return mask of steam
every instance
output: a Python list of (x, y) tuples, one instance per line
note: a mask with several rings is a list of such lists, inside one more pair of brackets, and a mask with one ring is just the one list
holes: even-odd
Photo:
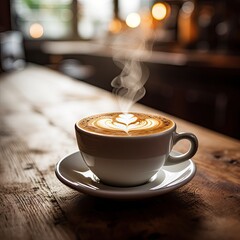
[(111, 84), (114, 88), (113, 91), (116, 95), (118, 97), (118, 101), (120, 108), (121, 111), (125, 113), (129, 111), (133, 104), (140, 100), (145, 94), (146, 92), (144, 85), (148, 78), (148, 70), (144, 65), (137, 61), (128, 61), (130, 60), (126, 61), (122, 71), (121, 74), (114, 79)]
[(144, 86), (149, 76), (149, 71), (147, 67), (142, 63), (142, 59), (146, 57), (146, 48), (147, 50), (146, 42), (147, 44), (146, 37), (147, 35), (142, 28), (138, 28), (140, 29), (135, 29), (129, 32), (119, 35), (114, 43), (113, 55), (113, 59), (115, 63), (122, 71), (119, 76), (114, 78), (111, 84), (113, 88), (113, 93), (116, 95), (121, 112), (127, 113), (136, 102), (143, 98), (146, 92)]

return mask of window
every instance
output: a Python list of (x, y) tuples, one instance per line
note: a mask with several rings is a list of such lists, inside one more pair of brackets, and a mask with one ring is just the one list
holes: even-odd
[(99, 36), (108, 30), (108, 26), (113, 17), (113, 0), (103, 0), (99, 1), (91, 0), (13, 0), (11, 8), (13, 24), (13, 28), (22, 32), (25, 38), (30, 39), (72, 39), (77, 36), (79, 38), (84, 39), (88, 39)]
[(11, 0), (11, 6), (13, 29), (22, 32), (25, 39), (46, 39), (51, 40), (84, 39), (91, 39), (100, 38), (106, 35), (109, 31), (111, 24), (116, 16), (116, 8), (118, 11), (117, 15), (120, 20), (124, 21), (129, 13), (138, 11), (142, 6), (146, 5), (146, 1), (136, 0), (132, 1), (124, 0)]
[(98, 1), (94, 0), (78, 0), (78, 5), (79, 9), (78, 16), (78, 33), (81, 38), (87, 39), (96, 38), (100, 37), (108, 31), (108, 29), (109, 25), (113, 18), (113, 1), (111, 0), (102, 0)]
[(22, 32), (25, 38), (34, 39), (42, 39), (40, 38), (49, 39), (54, 39), (67, 38), (72, 35), (72, 21), (73, 17), (71, 8), (72, 4), (72, 0), (14, 0), (11, 7), (13, 19), (13, 28)]

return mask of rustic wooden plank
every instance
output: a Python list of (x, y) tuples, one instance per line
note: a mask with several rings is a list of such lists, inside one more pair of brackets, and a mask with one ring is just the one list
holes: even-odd
[[(239, 141), (223, 136), (178, 119), (174, 118), (178, 125), (179, 131), (190, 131), (195, 133), (200, 141), (199, 151), (194, 159), (198, 167), (198, 171), (195, 177), (190, 183), (176, 191), (160, 197), (142, 201), (124, 202), (112, 201), (85, 196), (66, 187), (58, 181), (54, 175), (54, 168), (57, 161), (66, 154), (77, 149), (73, 126), (76, 120), (86, 115), (98, 112), (117, 110), (114, 98), (109, 94), (96, 88), (72, 80), (55, 72), (32, 66), (22, 72), (18, 72), (3, 76), (0, 82), (0, 116), (1, 152), (0, 173), (1, 194), (0, 235), (7, 239), (15, 238), (20, 239), (43, 239), (48, 235), (47, 239), (92, 239), (98, 237), (102, 239), (124, 239), (128, 238), (145, 239), (175, 239), (176, 237), (186, 239), (238, 239), (240, 232), (240, 190), (239, 181), (240, 145)], [(134, 110), (155, 112), (154, 110), (136, 104)], [(175, 148), (180, 151), (186, 151), (187, 143), (183, 142)]]
[[(59, 150), (59, 142), (62, 146), (66, 145), (65, 151), (70, 146), (68, 136), (57, 129), (49, 123), (47, 119), (33, 109), (33, 105), (29, 103), (17, 89), (7, 84), (2, 78), (0, 90), (0, 106), (1, 112), (0, 119), (1, 125), (0, 138), (0, 172), (1, 170), (0, 179), (0, 213), (0, 233), (1, 239), (74, 239), (74, 235), (68, 222), (66, 217), (54, 195), (47, 183), (44, 175), (48, 175), (48, 179), (53, 179), (57, 181), (53, 170), (57, 161), (60, 157)], [(45, 142), (46, 138), (50, 142)]]
[[(1, 167), (0, 181), (1, 185), (0, 192), (1, 199), (0, 204), (1, 208), (0, 233), (1, 239), (71, 239), (72, 234), (68, 225), (65, 217), (54, 196), (48, 186), (41, 171), (40, 172), (34, 160), (29, 153), (29, 149), (20, 137), (14, 137), (10, 131), (8, 133), (8, 127), (5, 126), (6, 131), (4, 136), (1, 135), (0, 165)], [(60, 225), (57, 224), (60, 220), (64, 223)]]

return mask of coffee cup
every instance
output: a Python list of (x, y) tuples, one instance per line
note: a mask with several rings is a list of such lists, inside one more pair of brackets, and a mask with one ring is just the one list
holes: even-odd
[[(126, 113), (113, 112), (90, 116), (82, 119), (75, 124), (75, 130), (78, 146), (83, 159), (88, 167), (102, 183), (110, 185), (124, 187), (136, 186), (147, 182), (160, 170), (163, 165), (170, 165), (183, 162), (193, 157), (197, 150), (198, 146), (198, 141), (195, 135), (191, 133), (176, 133), (176, 123), (169, 118), (158, 115), (134, 112)], [(191, 143), (188, 151), (178, 156), (171, 156), (172, 147), (178, 142), (184, 139), (188, 140)]]

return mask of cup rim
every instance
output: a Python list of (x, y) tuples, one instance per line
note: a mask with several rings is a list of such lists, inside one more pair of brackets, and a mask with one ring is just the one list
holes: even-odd
[[(78, 126), (78, 123), (83, 119), (88, 117), (86, 117), (82, 118), (75, 123), (75, 127), (76, 131), (85, 133), (86, 134), (94, 136), (111, 138), (122, 139), (130, 139), (142, 138), (149, 138), (164, 135), (175, 130), (176, 130), (176, 124), (173, 120), (169, 118), (159, 114), (159, 116), (169, 119), (173, 124), (170, 128), (160, 132), (148, 134), (142, 135), (127, 135), (129, 136), (115, 135), (105, 134), (89, 131), (86, 130)], [(99, 113), (101, 114), (95, 114), (89, 116), (91, 116), (105, 114), (103, 113)], [(110, 112), (113, 113), (119, 113), (117, 112)], [(141, 115), (141, 112), (137, 112), (135, 113), (140, 113)], [(150, 113), (151, 115), (155, 115), (154, 114)], [(147, 113), (142, 113), (145, 114)]]

